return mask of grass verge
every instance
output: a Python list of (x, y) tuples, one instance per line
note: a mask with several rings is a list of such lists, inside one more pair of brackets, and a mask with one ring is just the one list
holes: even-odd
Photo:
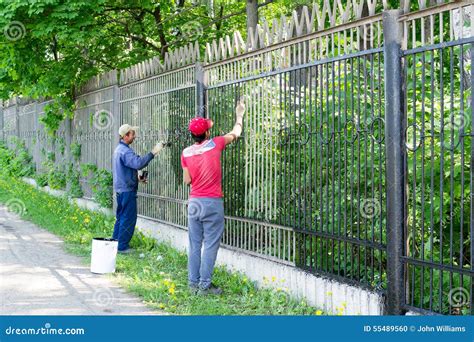
[[(297, 301), (291, 298), (283, 288), (272, 289), (268, 288), (258, 288), (242, 274), (232, 273), (221, 267), (216, 268), (213, 281), (224, 290), (223, 296), (197, 296), (190, 293), (187, 288), (187, 256), (164, 243), (160, 243), (137, 232), (130, 243), (138, 252), (130, 255), (117, 255), (117, 271), (113, 276), (123, 286), (133, 293), (141, 297), (145, 303), (153, 308), (162, 310), (172, 314), (199, 315), (300, 315), (323, 314), (323, 312), (310, 306), (304, 301)], [(21, 210), (16, 210), (23, 218), (32, 222), (59, 236), (64, 240), (66, 248), (69, 252), (83, 257), (85, 263), (89, 263), (90, 250), (92, 237), (103, 237), (112, 235), (114, 219), (105, 215), (80, 208), (76, 205), (70, 203), (66, 197), (54, 197), (16, 178), (0, 174), (0, 202)], [(276, 278), (267, 281), (278, 281)]]

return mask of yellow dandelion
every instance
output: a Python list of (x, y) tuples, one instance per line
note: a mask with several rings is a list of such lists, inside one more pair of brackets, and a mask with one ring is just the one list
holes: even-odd
[(315, 315), (322, 315), (323, 311), (322, 313), (322, 310), (316, 310)]

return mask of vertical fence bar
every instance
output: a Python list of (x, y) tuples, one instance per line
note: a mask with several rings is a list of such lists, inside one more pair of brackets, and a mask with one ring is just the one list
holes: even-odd
[(387, 211), (387, 302), (386, 313), (392, 315), (402, 314), (403, 296), (403, 267), (402, 260), (404, 245), (403, 241), (404, 231), (405, 204), (404, 131), (401, 54), (402, 27), (398, 20), (401, 10), (391, 10), (383, 12), (384, 50), (385, 76), (385, 123), (386, 145), (386, 181)]
[(205, 117), (207, 113), (206, 106), (207, 101), (206, 100), (206, 78), (205, 71), (203, 67), (202, 63), (198, 62), (195, 65), (196, 92), (196, 115), (200, 117)]
[[(111, 142), (111, 146), (110, 157), (112, 161), (111, 164), (111, 173), (113, 170), (113, 156), (116, 146), (118, 142), (118, 131), (120, 127), (122, 119), (121, 114), (121, 109), (120, 100), (121, 96), (120, 92), (121, 90), (118, 84), (119, 80), (117, 75), (117, 83), (114, 85), (113, 90), (112, 115), (112, 123)], [(112, 190), (113, 207), (112, 208), (115, 213), (117, 206), (116, 196), (114, 190)]]
[[(66, 172), (69, 172), (69, 166), (73, 164), (73, 159), (71, 151), (72, 135), (72, 119), (68, 116), (65, 120), (64, 125), (65, 123), (65, 156), (66, 166), (67, 164)], [(70, 192), (70, 183), (68, 180), (66, 183), (66, 190)], [(30, 148), (33, 150), (34, 148), (35, 147)], [(35, 104), (35, 109), (36, 107), (36, 102)]]
[(19, 104), (20, 98), (17, 96), (16, 95), (15, 102), (15, 136), (18, 140), (20, 137), (20, 131), (19, 108)]

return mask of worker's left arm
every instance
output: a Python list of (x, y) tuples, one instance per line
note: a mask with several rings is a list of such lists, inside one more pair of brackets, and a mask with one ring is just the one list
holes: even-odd
[(191, 181), (191, 177), (189, 171), (187, 167), (183, 168), (183, 180), (186, 185), (190, 185), (192, 180)]
[(183, 170), (183, 180), (186, 185), (190, 185), (192, 180), (191, 177), (190, 173), (183, 155), (181, 155), (181, 163)]

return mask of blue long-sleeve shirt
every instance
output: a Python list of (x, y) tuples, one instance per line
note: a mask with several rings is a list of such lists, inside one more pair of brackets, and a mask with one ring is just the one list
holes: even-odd
[(151, 152), (142, 157), (138, 156), (122, 139), (114, 151), (113, 160), (113, 184), (115, 192), (120, 192), (138, 191), (138, 170), (142, 169), (147, 166), (154, 156)]

